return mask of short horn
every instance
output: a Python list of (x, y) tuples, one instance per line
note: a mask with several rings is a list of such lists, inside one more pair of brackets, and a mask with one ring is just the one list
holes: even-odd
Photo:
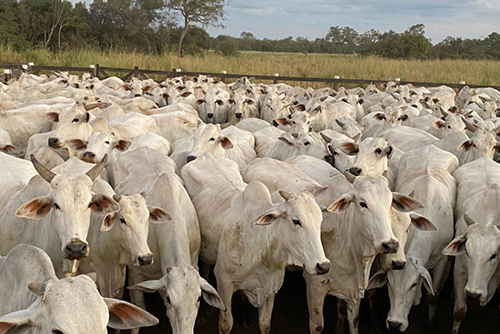
[(87, 172), (86, 175), (90, 177), (93, 182), (100, 174), (104, 168), (107, 160), (107, 154), (105, 154), (101, 161), (98, 163)]
[(49, 184), (52, 180), (56, 175), (56, 174), (43, 165), (37, 160), (33, 154), (31, 154), (30, 158), (32, 162), (34, 167), (42, 178), (46, 180)]
[(113, 197), (113, 199), (117, 202), (119, 202), (121, 200), (122, 196), (118, 194), (114, 194)]

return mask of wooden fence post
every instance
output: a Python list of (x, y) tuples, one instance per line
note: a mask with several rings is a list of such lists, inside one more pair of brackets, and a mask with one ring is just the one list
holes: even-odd
[(99, 75), (100, 73), (99, 64), (96, 64), (95, 69), (95, 71), (94, 76), (98, 78), (97, 79), (101, 80), (100, 79)]

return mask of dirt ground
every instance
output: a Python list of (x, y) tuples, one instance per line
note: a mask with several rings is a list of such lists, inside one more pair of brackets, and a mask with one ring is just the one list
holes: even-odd
[[(283, 286), (277, 295), (274, 308), (271, 329), (272, 334), (309, 334), (308, 323), (308, 316), (305, 292), (305, 285), (301, 272), (287, 272)], [(410, 325), (406, 333), (412, 334), (443, 333), (450, 333), (452, 324), (452, 315), (453, 303), (451, 291), (451, 279), (449, 279), (443, 291), (438, 305), (437, 326), (433, 332), (425, 327), (427, 310), (427, 304), (424, 296), (421, 304), (413, 308), (410, 314)], [(495, 296), (485, 308), (478, 305), (469, 304), (468, 312), (461, 326), (460, 333), (496, 334), (500, 333), (499, 297)], [(160, 324), (154, 327), (141, 329), (140, 334), (165, 334), (172, 333), (167, 319), (165, 315), (165, 308), (159, 294), (146, 294), (148, 310), (160, 319)], [(336, 298), (328, 296), (325, 302), (325, 327), (322, 333), (329, 334), (335, 333), (336, 316)], [(386, 291), (381, 290), (377, 298), (377, 308), (383, 333), (391, 333), (384, 327), (385, 317), (389, 310), (389, 302)], [(207, 324), (195, 327), (195, 334), (218, 334), (218, 315), (215, 313), (207, 316)], [(369, 321), (369, 314), (367, 302), (363, 300), (361, 307), (359, 324), (360, 328), (359, 333), (373, 333), (372, 327)], [(255, 323), (252, 327), (245, 327), (237, 323), (235, 318), (235, 325), (231, 333), (242, 334), (259, 334), (257, 323), (257, 309), (248, 312)]]

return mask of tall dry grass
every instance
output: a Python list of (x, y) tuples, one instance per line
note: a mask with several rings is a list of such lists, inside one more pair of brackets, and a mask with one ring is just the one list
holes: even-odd
[(308, 54), (245, 52), (233, 57), (226, 57), (211, 53), (202, 55), (178, 57), (173, 54), (152, 55), (130, 52), (100, 52), (93, 50), (66, 51), (55, 54), (42, 49), (29, 50), (21, 53), (15, 52), (8, 47), (0, 47), (0, 64), (24, 64), (32, 60), (36, 65), (55, 66), (80, 66), (85, 67), (95, 63), (107, 67), (132, 68), (137, 65), (140, 69), (163, 70), (169, 71), (175, 68), (179, 68), (186, 72), (208, 72), (219, 73), (223, 70), (233, 74), (252, 75), (272, 75), (277, 72), (281, 76), (314, 77), (322, 77), (331, 78), (336, 75), (342, 78), (353, 79), (392, 80), (399, 77), (402, 81), (419, 82), (456, 83), (465, 80), (468, 84), (489, 85), (500, 86), (500, 62), (485, 60), (478, 61), (470, 60), (394, 60), (375, 57), (363, 57), (322, 54)]

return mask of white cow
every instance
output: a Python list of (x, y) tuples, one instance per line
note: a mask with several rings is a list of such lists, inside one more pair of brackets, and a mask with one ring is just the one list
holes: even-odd
[(171, 218), (169, 214), (160, 208), (145, 205), (144, 193), (128, 196), (116, 194), (107, 182), (97, 179), (92, 188), (93, 192), (103, 193), (114, 199), (119, 205), (119, 210), (108, 214), (103, 218), (92, 215), (88, 238), (89, 245), (92, 250), (88, 258), (80, 260), (79, 269), (81, 273), (88, 273), (95, 272), (97, 276), (97, 286), (102, 296), (121, 298), (125, 282), (127, 266), (140, 266), (153, 264), (153, 254), (148, 246), (147, 239), (150, 223), (164, 223)]
[(259, 118), (259, 111), (256, 104), (255, 100), (251, 98), (243, 91), (236, 91), (233, 96), (228, 102), (229, 103), (228, 120), (229, 124), (235, 125), (243, 119), (248, 118)]
[(411, 307), (420, 303), (422, 282), (429, 293), (428, 298), (429, 304), (428, 321), (430, 325), (435, 321), (436, 311), (436, 306), (440, 292), (448, 276), (451, 263), (446, 256), (442, 256), (442, 251), (453, 237), (454, 223), (453, 211), (455, 206), (456, 188), (456, 181), (452, 174), (459, 165), (458, 160), (455, 156), (432, 145), (429, 145), (406, 153), (401, 157), (400, 172), (397, 179), (396, 190), (408, 194), (420, 201), (424, 207), (417, 212), (429, 218), (437, 226), (437, 231), (429, 232), (422, 232), (417, 229), (410, 230), (406, 246), (406, 254), (407, 264), (402, 270), (391, 270), (387, 272), (377, 273), (371, 280), (378, 280), (379, 285), (385, 283), (384, 274), (387, 277), (391, 307), (387, 320), (387, 328), (405, 331), (408, 327), (408, 317)]
[(155, 326), (158, 322), (157, 318), (129, 303), (115, 299), (101, 297), (95, 284), (89, 276), (83, 275), (76, 277), (58, 279), (55, 273), (49, 256), (39, 248), (29, 245), (22, 244), (16, 246), (4, 257), (0, 257), (0, 299), (4, 302), (0, 303), (0, 333), (32, 333), (36, 334), (57, 333), (67, 333), (82, 334), (86, 333), (107, 334), (107, 326), (117, 329), (129, 329), (146, 326)]
[(228, 334), (232, 327), (231, 302), (232, 294), (238, 290), (243, 290), (253, 305), (259, 308), (259, 327), (262, 333), (269, 333), (272, 308), (275, 294), (283, 282), (285, 268), (289, 265), (302, 266), (313, 275), (327, 273), (329, 266), (320, 244), (319, 236), (321, 220), (321, 210), (309, 193), (292, 194), (281, 191), (281, 201), (273, 203), (268, 189), (261, 182), (244, 183), (234, 162), (223, 158), (217, 158), (207, 153), (183, 167), (181, 173), (199, 217), (202, 237), (201, 259), (210, 264), (216, 263), (215, 274), (218, 281), (219, 293), (227, 308), (227, 312), (220, 312), (219, 332)]
[(498, 226), (498, 212), (497, 207), (500, 202), (500, 165), (487, 157), (483, 156), (458, 168), (453, 174), (458, 183), (457, 200), (455, 214), (456, 219), (455, 238), (443, 251), (444, 255), (455, 256), (454, 281), (455, 301), (453, 315), (453, 324), (452, 333), (458, 333), (460, 325), (466, 314), (467, 310), (466, 298), (480, 302), (480, 306), (485, 306), (495, 294), (500, 282), (500, 271), (498, 267), (498, 252), (500, 248), (500, 232)]
[(161, 225), (155, 224), (150, 226), (148, 243), (156, 259), (151, 266), (129, 268), (129, 274), (130, 296), (133, 303), (145, 309), (144, 297), (141, 291), (150, 292), (159, 290), (167, 309), (167, 315), (170, 321), (174, 333), (193, 333), (193, 331), (201, 294), (211, 306), (225, 309), (215, 289), (199, 275), (197, 268), (198, 257), (200, 248), (200, 233), (197, 215), (189, 197), (179, 178), (174, 172), (163, 167), (165, 159), (170, 159), (148, 148), (143, 148), (127, 153), (120, 157), (117, 163), (118, 168), (127, 169), (128, 175), (120, 179), (116, 187), (117, 191), (126, 194), (140, 191), (145, 193), (147, 203), (168, 211), (173, 219)]
[[(377, 254), (387, 254), (397, 252), (399, 244), (391, 229), (391, 207), (399, 211), (408, 212), (420, 206), (417, 202), (407, 196), (397, 193), (391, 193), (387, 185), (387, 180), (382, 177), (361, 176), (355, 178), (351, 188), (340, 194), (340, 198), (328, 207), (328, 211), (339, 214), (325, 216), (322, 228), (322, 241), (325, 252), (331, 263), (331, 270), (324, 278), (303, 273), (306, 280), (310, 333), (320, 333), (323, 329), (323, 308), (325, 296), (329, 294), (338, 297), (343, 309), (347, 309), (347, 318), (351, 333), (358, 333), (358, 322), (359, 304), (368, 285), (369, 274), (371, 266)], [(347, 180), (337, 180), (338, 187), (343, 190), (347, 188), (345, 184)], [(341, 314), (338, 324), (343, 324), (345, 314)]]
[(199, 115), (203, 122), (208, 123), (216, 123), (220, 124), (228, 121), (228, 117), (229, 107), (228, 101), (230, 97), (228, 92), (224, 90), (218, 88), (215, 88), (208, 90), (203, 99), (199, 99), (197, 102)]
[[(57, 174), (49, 170), (32, 157), (34, 169), (29, 162), (1, 153), (0, 158), (3, 167), (1, 179), (3, 192), (1, 202), (2, 203), (0, 233), (3, 237), (0, 247), (0, 254), (5, 254), (15, 245), (21, 243), (33, 244), (45, 250), (50, 255), (59, 278), (65, 272), (69, 272), (70, 268), (63, 268), (63, 258), (72, 261), (87, 257), (89, 253), (89, 248), (86, 239), (89, 227), (91, 211), (99, 215), (104, 215), (118, 210), (119, 206), (113, 199), (103, 194), (96, 194), (90, 193), (93, 181), (103, 169), (105, 162), (101, 161), (85, 174), (73, 170), (65, 174)], [(17, 175), (11, 175), (14, 169)], [(39, 220), (36, 224), (31, 220)]]

